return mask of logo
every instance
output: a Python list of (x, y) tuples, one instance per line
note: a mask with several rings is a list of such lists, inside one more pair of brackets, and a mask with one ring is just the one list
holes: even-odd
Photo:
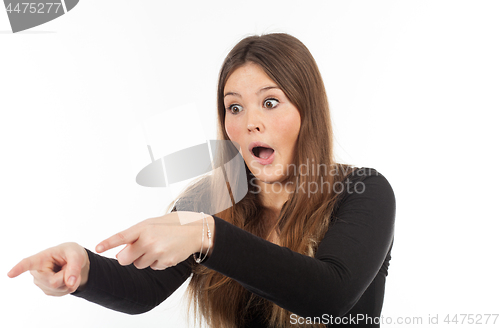
[(65, 0), (48, 2), (46, 1), (26, 1), (4, 0), (4, 2), (10, 23), (13, 33), (29, 29), (33, 27), (38, 26), (57, 18), (65, 14), (74, 8), (80, 0)]
[[(203, 131), (203, 125), (196, 114), (198, 110), (194, 105), (190, 104), (174, 108), (143, 120), (141, 132), (137, 129), (130, 136), (130, 141), (136, 144), (131, 154), (134, 159), (142, 158), (135, 166), (134, 172), (138, 172), (135, 178), (137, 184), (144, 187), (165, 188), (177, 195), (177, 191), (183, 190), (187, 186), (187, 182), (202, 178), (211, 183), (198, 183), (196, 192), (191, 194), (189, 199), (179, 199), (175, 204), (177, 211), (195, 211), (213, 215), (233, 206), (244, 198), (248, 191), (248, 186), (245, 163), (240, 151), (240, 147), (237, 143), (227, 140), (206, 140)], [(146, 145), (149, 153), (146, 160), (144, 149)], [(145, 140), (145, 144), (139, 140)]]

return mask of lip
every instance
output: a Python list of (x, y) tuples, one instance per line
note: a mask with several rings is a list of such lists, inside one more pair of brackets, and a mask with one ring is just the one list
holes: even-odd
[(258, 141), (253, 141), (255, 142), (251, 142), (248, 148), (249, 151), (251, 155), (256, 161), (262, 165), (267, 165), (272, 163), (274, 159), (275, 150), (269, 158), (265, 159), (260, 158), (255, 156), (253, 153), (252, 149), (255, 147), (263, 147), (270, 148), (274, 150), (274, 148), (265, 143)]

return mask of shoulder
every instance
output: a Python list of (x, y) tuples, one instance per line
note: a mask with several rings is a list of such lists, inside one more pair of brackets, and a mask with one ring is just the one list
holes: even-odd
[(346, 189), (347, 192), (352, 191), (359, 193), (363, 193), (369, 184), (370, 189), (376, 189), (379, 191), (385, 191), (385, 194), (390, 194), (394, 195), (394, 193), (391, 185), (385, 176), (379, 171), (374, 168), (364, 167), (356, 167), (350, 174), (346, 176), (345, 183), (347, 185), (351, 184), (356, 186), (356, 189), (350, 190)]
[(336, 207), (336, 216), (347, 211), (367, 211), (373, 213), (383, 213), (385, 217), (394, 219), (395, 215), (396, 204), (395, 193), (388, 179), (379, 171), (374, 168), (364, 167), (356, 168), (344, 179), (343, 190), (339, 191), (341, 194)]

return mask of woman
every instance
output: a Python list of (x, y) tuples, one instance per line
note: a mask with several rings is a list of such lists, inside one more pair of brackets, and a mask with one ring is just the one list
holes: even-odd
[[(393, 239), (395, 212), (394, 192), (388, 182), (377, 170), (338, 164), (334, 161), (329, 109), (325, 89), (317, 65), (307, 48), (293, 36), (279, 33), (244, 38), (230, 51), (221, 68), (218, 86), (218, 107), (219, 139), (231, 141), (240, 146), (239, 152), (244, 160), (246, 176), (243, 182), (249, 190), (240, 201), (235, 201), (235, 188), (231, 181), (238, 181), (237, 170), (218, 171), (194, 183), (181, 195), (170, 213), (144, 221), (101, 242), (95, 250), (101, 252), (123, 244), (127, 245), (117, 256), (118, 261), (100, 256), (74, 243), (63, 244), (23, 260), (8, 273), (12, 278), (29, 269), (34, 276), (36, 284), (49, 295), (72, 294), (115, 310), (133, 314), (145, 312), (160, 304), (193, 273), (187, 292), (194, 301), (197, 318), (201, 315), (212, 327), (326, 327), (336, 324), (378, 327)], [(234, 149), (222, 147), (217, 154), (218, 163), (227, 163), (234, 155)], [(229, 186), (232, 207), (223, 206), (223, 194)]]

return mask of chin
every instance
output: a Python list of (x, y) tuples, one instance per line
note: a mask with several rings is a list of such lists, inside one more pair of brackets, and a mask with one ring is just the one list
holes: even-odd
[(286, 178), (285, 176), (268, 175), (264, 175), (260, 174), (262, 175), (254, 175), (257, 180), (263, 183), (269, 184), (285, 182)]

